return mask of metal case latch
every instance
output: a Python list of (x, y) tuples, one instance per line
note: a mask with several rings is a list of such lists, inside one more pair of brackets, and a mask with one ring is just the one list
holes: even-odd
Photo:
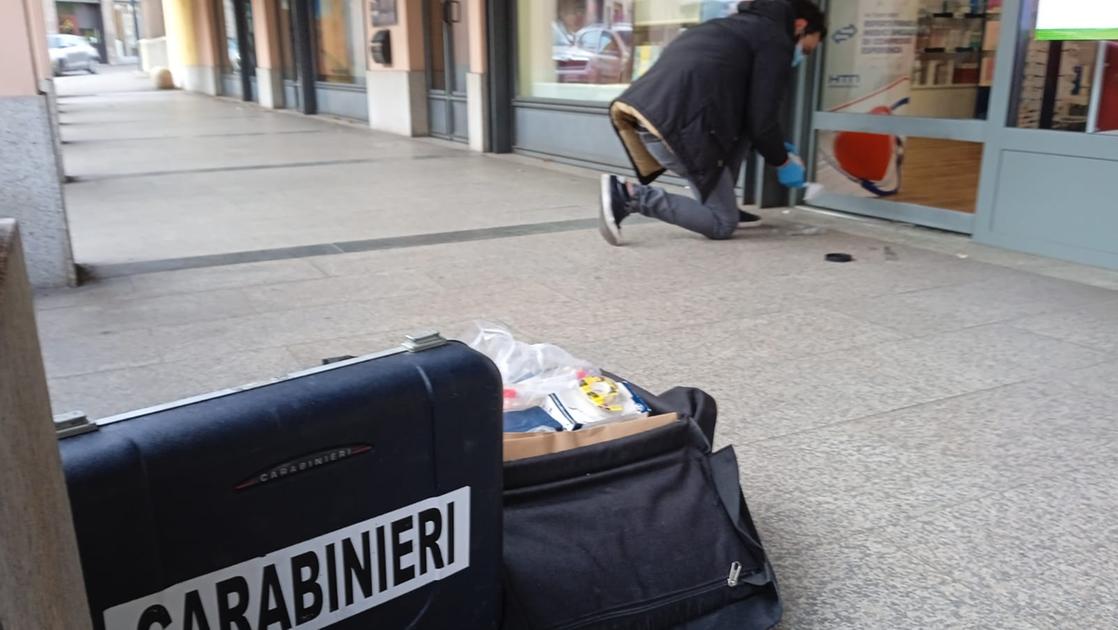
[(442, 346), (448, 343), (446, 339), (437, 331), (429, 330), (407, 335), (403, 347), (409, 352), (418, 352)]
[(90, 420), (84, 412), (77, 411), (63, 414), (54, 417), (54, 422), (57, 438), (62, 439), (98, 430), (98, 425)]

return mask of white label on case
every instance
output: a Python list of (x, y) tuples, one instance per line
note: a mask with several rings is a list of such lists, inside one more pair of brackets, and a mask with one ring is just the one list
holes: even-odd
[(176, 584), (157, 593), (105, 610), (105, 630), (169, 630), (235, 628), (239, 630), (318, 629), (358, 614), (469, 567), (470, 490), (468, 486), (438, 497), (429, 498), (411, 505), (223, 569)]

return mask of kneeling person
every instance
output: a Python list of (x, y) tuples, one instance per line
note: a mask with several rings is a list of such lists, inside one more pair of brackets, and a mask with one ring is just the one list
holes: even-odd
[[(683, 33), (668, 46), (648, 73), (636, 81), (610, 106), (611, 120), (638, 175), (639, 185), (607, 174), (601, 177), (600, 232), (613, 245), (621, 245), (620, 223), (634, 212), (670, 223), (714, 239), (731, 238), (740, 221), (758, 221), (758, 217), (739, 211), (734, 186), (747, 147), (753, 146), (769, 164), (779, 165), (778, 175), (782, 184), (791, 188), (804, 187), (805, 169), (793, 146), (785, 143), (779, 120), (780, 106), (795, 67), (818, 46), (826, 30), (822, 11), (811, 0), (752, 0), (730, 17), (708, 21)], [(648, 186), (668, 169), (689, 182), (694, 199)]]

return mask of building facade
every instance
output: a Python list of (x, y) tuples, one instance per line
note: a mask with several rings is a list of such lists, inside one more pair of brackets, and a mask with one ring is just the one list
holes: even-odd
[[(824, 2), (831, 29), (824, 47), (797, 75), (795, 92), (788, 97), (787, 129), (806, 157), (812, 177), (826, 188), (812, 205), (969, 234), (980, 242), (1118, 269), (1118, 214), (1109, 201), (1118, 167), (1118, 43), (1118, 18), (1083, 0), (832, 0)], [(512, 151), (603, 169), (626, 170), (628, 165), (606, 115), (609, 102), (646, 71), (675, 36), (688, 28), (736, 11), (735, 0), (164, 0), (171, 64), (181, 85), (207, 93), (233, 95), (268, 106), (347, 117), (386, 131), (412, 136), (429, 135), (467, 143), (477, 150)], [(1069, 18), (1077, 5), (1089, 6), (1096, 27), (1089, 33), (1050, 27), (1045, 20)], [(742, 180), (762, 182), (756, 198), (788, 202), (757, 167)]]
[[(236, 0), (164, 0), (169, 65), (180, 87), (209, 94), (232, 96), (269, 107), (336, 116), (368, 123), (372, 128), (410, 136), (436, 136), (468, 144), (478, 150), (489, 149), (486, 70), (487, 4), (482, 0)], [(375, 36), (385, 42), (374, 55), (370, 44)]]

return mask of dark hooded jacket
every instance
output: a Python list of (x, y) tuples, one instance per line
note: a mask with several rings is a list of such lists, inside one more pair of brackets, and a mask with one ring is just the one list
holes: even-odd
[(734, 164), (747, 140), (772, 165), (782, 165), (788, 158), (779, 119), (781, 107), (793, 70), (791, 66), (795, 44), (794, 12), (785, 0), (754, 0), (737, 14), (701, 24), (682, 33), (663, 52), (654, 66), (611, 104), (611, 119), (641, 182), (648, 185), (666, 170), (645, 148), (637, 132), (641, 127), (659, 137), (687, 169), (687, 173), (697, 184), (704, 199), (714, 190), (726, 164)]

